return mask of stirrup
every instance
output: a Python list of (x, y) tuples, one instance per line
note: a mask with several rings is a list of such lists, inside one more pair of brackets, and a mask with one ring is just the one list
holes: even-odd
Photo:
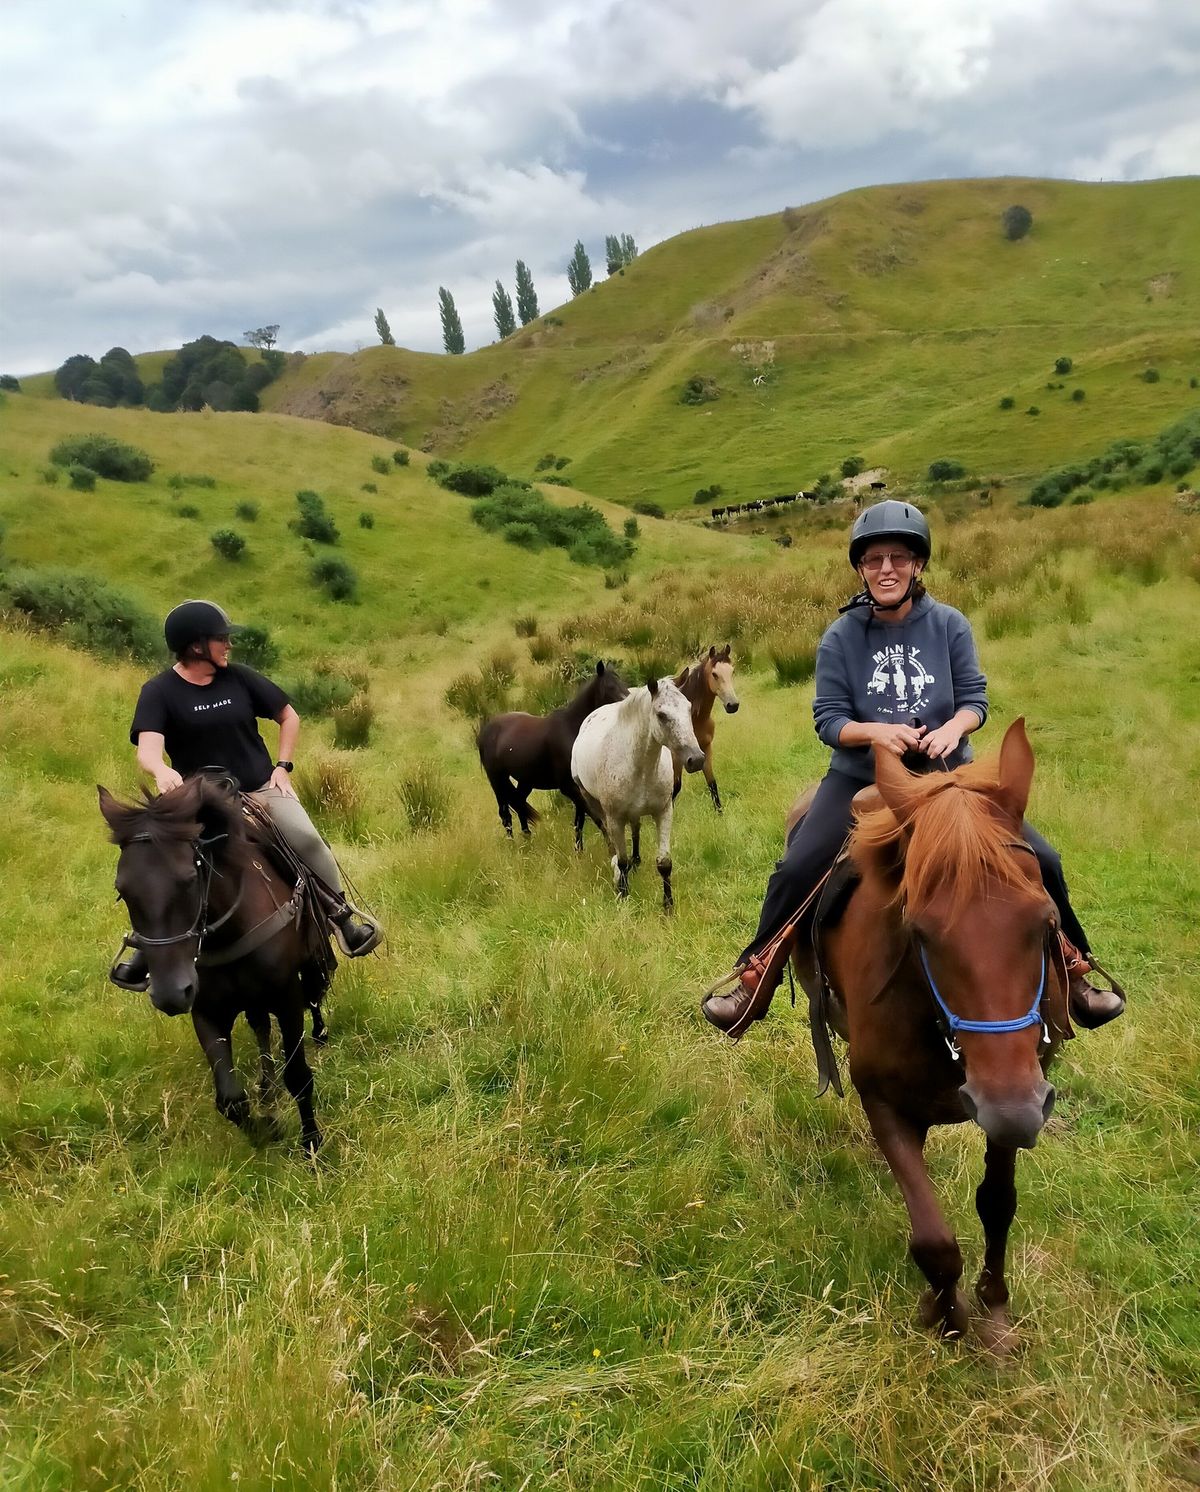
[(337, 943), (347, 958), (355, 958), (364, 956), (374, 950), (383, 939), (383, 931), (379, 923), (356, 907), (351, 906), (351, 913), (360, 920), (360, 924), (370, 930), (370, 936), (356, 947), (351, 947), (341, 923), (330, 919), (330, 925)]

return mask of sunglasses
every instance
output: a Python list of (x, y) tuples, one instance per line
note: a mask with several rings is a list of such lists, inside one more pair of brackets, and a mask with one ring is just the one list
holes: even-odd
[(880, 571), (886, 562), (890, 562), (893, 569), (899, 570), (903, 568), (910, 567), (916, 562), (917, 556), (908, 551), (903, 552), (892, 552), (863, 557), (860, 561), (861, 568), (872, 573)]

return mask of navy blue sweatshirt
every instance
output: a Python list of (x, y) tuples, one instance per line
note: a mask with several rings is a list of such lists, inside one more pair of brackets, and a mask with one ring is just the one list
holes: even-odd
[[(970, 624), (960, 612), (925, 595), (918, 599), (903, 623), (877, 621), (868, 606), (858, 607), (835, 620), (822, 636), (817, 653), (813, 710), (816, 731), (822, 741), (835, 750), (830, 767), (866, 783), (874, 780), (874, 758), (870, 747), (839, 747), (839, 732), (850, 722), (908, 724), (914, 715), (931, 731), (949, 721), (960, 708), (971, 709), (985, 723), (988, 711), (986, 680), (980, 668)], [(953, 768), (973, 758), (966, 738), (945, 761)]]

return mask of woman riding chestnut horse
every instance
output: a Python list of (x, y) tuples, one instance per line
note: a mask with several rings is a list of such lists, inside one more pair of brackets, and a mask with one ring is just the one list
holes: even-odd
[[(282, 688), (247, 666), (230, 662), (231, 636), (237, 629), (222, 608), (207, 600), (188, 600), (175, 607), (166, 618), (164, 630), (168, 649), (176, 656), (174, 664), (142, 685), (130, 732), (139, 767), (153, 778), (159, 794), (169, 793), (195, 774), (211, 769), (228, 776), (268, 815), (289, 846), (318, 879), (337, 940), (348, 957), (358, 957), (372, 950), (382, 937), (380, 926), (347, 901), (338, 865), (330, 849), (309, 818), (290, 782), (301, 719)], [(111, 981), (124, 989), (145, 990), (150, 974), (142, 951), (136, 948), (110, 971)], [(256, 724), (263, 717), (279, 724), (279, 759), (273, 762)]]
[[(794, 829), (768, 883), (757, 932), (738, 960), (740, 979), (729, 994), (707, 996), (701, 1007), (706, 1019), (735, 1040), (766, 1013), (796, 939), (811, 936), (811, 908), (796, 923), (794, 938), (774, 940), (800, 911), (834, 861), (852, 825), (852, 798), (874, 779), (874, 746), (927, 767), (955, 768), (973, 757), (966, 738), (985, 723), (988, 711), (986, 688), (969, 622), (956, 610), (929, 597), (921, 578), (931, 553), (930, 529), (924, 515), (910, 503), (888, 499), (861, 512), (852, 528), (848, 557), (864, 586), (824, 633), (818, 648), (813, 708), (816, 732), (834, 755), (807, 814)], [(1069, 984), (1071, 1015), (1080, 1026), (1094, 1029), (1121, 1014), (1125, 1003), (1118, 991), (1096, 988), (1085, 977), (1092, 970), (1088, 941), (1069, 900), (1059, 855), (1039, 832), (1025, 821), (1020, 832), (1037, 857), (1044, 886), (1057, 907)]]

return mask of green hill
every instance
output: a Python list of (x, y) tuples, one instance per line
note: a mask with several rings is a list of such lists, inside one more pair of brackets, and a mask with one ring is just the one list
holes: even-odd
[[(1188, 380), (1200, 374), (1200, 177), (1124, 185), (1015, 180), (923, 183), (858, 191), (778, 215), (687, 232), (644, 253), (629, 269), (500, 343), (456, 359), (380, 347), (301, 360), (263, 396), (270, 407), (392, 434), (429, 450), (481, 454), (529, 474), (544, 453), (570, 456), (578, 484), (620, 501), (646, 499), (686, 506), (696, 488), (718, 482), (732, 501), (798, 488), (855, 452), (913, 478), (935, 457), (955, 457), (983, 476), (1017, 474), (1081, 454), (1116, 433), (1142, 434), (1166, 424), (1192, 395)], [(1028, 237), (1014, 244), (1000, 234), (1000, 212), (1016, 200), (1030, 207), (1035, 223)], [(683, 385), (692, 376), (711, 380), (720, 397), (694, 408), (679, 402)], [(1060, 355), (1074, 359), (1068, 378), (1053, 372)], [(1141, 381), (1147, 366), (1160, 372), (1157, 384)]]

